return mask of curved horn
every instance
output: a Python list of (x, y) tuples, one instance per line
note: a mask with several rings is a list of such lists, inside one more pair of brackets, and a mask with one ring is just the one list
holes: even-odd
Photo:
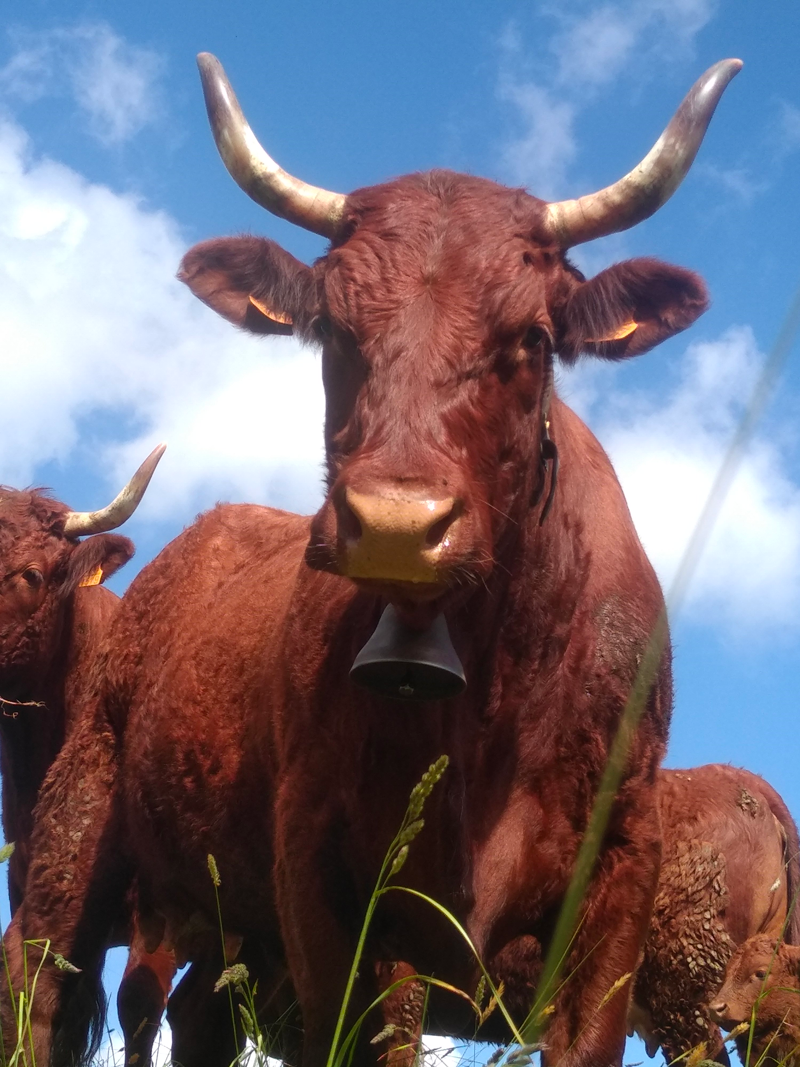
[(251, 198), (271, 212), (299, 226), (326, 237), (333, 237), (343, 214), (346, 196), (306, 184), (287, 173), (262, 148), (248, 124), (220, 62), (211, 53), (200, 53), (197, 58), (209, 120), (218, 150), (228, 171), (237, 183)]
[(722, 93), (743, 65), (740, 59), (728, 59), (716, 63), (700, 77), (686, 96), (664, 132), (642, 162), (617, 182), (599, 191), (577, 199), (547, 204), (545, 226), (548, 236), (565, 248), (629, 228), (649, 217), (674, 193), (691, 166)]
[(92, 512), (69, 512), (65, 518), (64, 531), (66, 536), (71, 537), (106, 532), (117, 528), (129, 519), (139, 505), (157, 465), (166, 449), (165, 443), (156, 447), (142, 464), (128, 483), (112, 502), (103, 509)]

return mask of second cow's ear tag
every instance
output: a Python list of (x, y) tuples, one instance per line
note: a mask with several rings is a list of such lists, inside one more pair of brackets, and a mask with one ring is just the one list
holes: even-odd
[(248, 299), (248, 306), (246, 312), (245, 326), (253, 332), (271, 334), (291, 335), (293, 331), (293, 325), (291, 317), (286, 315), (271, 308), (261, 300), (250, 295)]
[(79, 583), (79, 587), (89, 587), (101, 584), (104, 576), (102, 566), (98, 565), (95, 570), (89, 574)]

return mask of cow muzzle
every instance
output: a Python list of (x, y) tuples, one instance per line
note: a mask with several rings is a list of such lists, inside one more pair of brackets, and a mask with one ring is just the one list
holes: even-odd
[(461, 501), (454, 497), (435, 498), (398, 489), (382, 494), (362, 493), (348, 487), (337, 508), (341, 571), (348, 578), (393, 582), (440, 584), (443, 572), (453, 555), (463, 509)]
[(731, 1011), (729, 1005), (725, 999), (720, 998), (708, 1005), (707, 1013), (711, 1021), (728, 1031), (734, 1028), (737, 1022), (731, 1018)]

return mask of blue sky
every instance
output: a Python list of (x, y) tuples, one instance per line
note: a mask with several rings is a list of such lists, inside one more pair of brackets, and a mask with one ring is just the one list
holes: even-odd
[[(632, 255), (654, 255), (700, 271), (711, 289), (713, 308), (687, 333), (623, 367), (583, 365), (561, 379), (561, 392), (591, 424), (615, 462), (646, 548), (668, 583), (757, 372), (800, 281), (798, 4), (720, 0), (564, 0), (560, 3), (436, 3), (209, 2), (69, 3), (11, 0), (0, 36), (0, 366), (4, 414), (0, 448), (0, 483), (48, 485), (76, 509), (105, 503), (159, 439), (170, 445), (144, 504), (126, 531), (137, 541), (138, 555), (116, 580), (117, 590), (198, 512), (220, 499), (256, 501), (311, 512), (319, 503), (322, 401), (317, 358), (290, 339), (256, 340), (238, 335), (172, 280), (183, 250), (207, 236), (247, 231), (269, 234), (306, 261), (323, 252), (323, 240), (284, 224), (250, 202), (225, 173), (209, 135), (193, 58), (208, 49), (222, 59), (256, 134), (281, 164), (307, 181), (344, 192), (407, 171), (442, 166), (479, 173), (560, 200), (616, 180), (645, 154), (696, 77), (720, 57), (739, 56), (746, 65), (725, 94), (691, 174), (669, 204), (637, 229), (575, 250), (587, 273)], [(676, 690), (671, 766), (730, 760), (765, 775), (800, 817), (794, 721), (798, 706), (800, 611), (800, 362), (796, 345), (693, 581), (688, 603), (674, 622)]]

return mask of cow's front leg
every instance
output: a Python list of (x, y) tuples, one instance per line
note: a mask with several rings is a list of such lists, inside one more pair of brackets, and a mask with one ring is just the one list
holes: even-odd
[(175, 954), (162, 946), (148, 953), (138, 922), (138, 914), (133, 916), (128, 961), (117, 993), (117, 1009), (125, 1045), (125, 1067), (136, 1064), (140, 1067), (150, 1067), (152, 1048), (160, 1027), (176, 969)]
[[(288, 963), (301, 1011), (303, 1026), (302, 1067), (324, 1067), (332, 1045), (366, 907), (357, 894), (341, 857), (341, 844), (333, 828), (334, 821), (322, 802), (305, 804), (297, 811), (279, 795), (276, 811), (276, 900)], [(353, 1023), (378, 994), (374, 967), (364, 958), (352, 991), (346, 1020), (339, 1034), (339, 1043), (346, 1038)], [(365, 1023), (354, 1057), (354, 1064), (374, 1063), (379, 1051), (368, 1042), (382, 1027), (378, 1012)], [(313, 789), (305, 795), (313, 797)]]
[[(124, 911), (129, 869), (120, 852), (120, 833), (115, 792), (115, 743), (105, 723), (86, 720), (66, 742), (43, 783), (34, 815), (34, 829), (25, 896), (6, 938), (9, 983), (14, 996), (13, 1007), (5, 981), (1, 992), (5, 1056), (10, 1057), (18, 1038), (16, 1014), (21, 994), (29, 1006), (29, 1029), (22, 1039), (39, 1064), (72, 1064), (83, 1058), (88, 1044), (96, 1045), (101, 1040), (104, 1003), (101, 981), (102, 965), (111, 930)], [(58, 953), (73, 965), (72, 969), (56, 965), (53, 954)]]
[(168, 1000), (167, 1017), (172, 1033), (172, 1060), (183, 1067), (201, 1067), (206, 1064), (224, 1065), (233, 1063), (242, 1051), (243, 1039), (239, 1027), (238, 1012), (232, 1019), (229, 995), (225, 989), (215, 993), (214, 988), (223, 968), (217, 951), (194, 961)]
[(378, 1051), (385, 1051), (385, 1062), (388, 1067), (413, 1067), (419, 1055), (425, 1002), (425, 984), (415, 977), (418, 971), (410, 964), (403, 961), (381, 961), (375, 965), (378, 988), (381, 994), (392, 989), (381, 1001), (381, 1017), (383, 1021), (385, 1037)]
[(584, 900), (582, 924), (576, 936), (563, 973), (565, 984), (555, 999), (552, 1021), (544, 1036), (546, 1050), (543, 1056), (544, 1067), (620, 1067), (622, 1060), (627, 1029), (627, 1017), (634, 976), (648, 928), (660, 864), (660, 836), (657, 812), (648, 795), (639, 811), (628, 814), (624, 821), (624, 843), (605, 848)]

